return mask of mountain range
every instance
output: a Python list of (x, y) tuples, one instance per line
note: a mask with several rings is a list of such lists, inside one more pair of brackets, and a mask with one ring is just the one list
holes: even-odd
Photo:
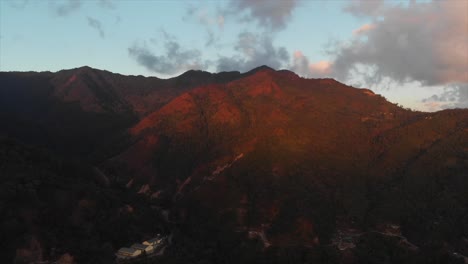
[(113, 263), (115, 250), (134, 241), (142, 241), (156, 232), (170, 233), (173, 242), (160, 259), (161, 263), (468, 263), (468, 216), (468, 109), (455, 109), (429, 113), (406, 109), (369, 90), (352, 87), (331, 79), (305, 79), (290, 71), (262, 66), (245, 73), (235, 72), (210, 73), (192, 70), (170, 79), (122, 75), (86, 67), (56, 72), (0, 72), (0, 142), (1, 234), (8, 242), (2, 257), (20, 263), (44, 260), (72, 259), (79, 263)]

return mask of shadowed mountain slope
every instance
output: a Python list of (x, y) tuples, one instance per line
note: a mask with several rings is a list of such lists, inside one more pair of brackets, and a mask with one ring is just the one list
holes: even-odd
[(164, 80), (153, 77), (131, 76), (125, 76), (86, 67), (60, 71), (56, 73), (45, 72), (41, 73), (29, 72), (0, 72), (0, 120), (7, 125), (0, 132), (14, 136), (31, 143), (54, 148), (62, 153), (85, 156), (95, 151), (97, 147), (115, 137), (119, 137), (129, 127), (148, 113), (158, 109), (183, 92), (201, 84), (222, 82), (240, 77), (240, 73), (235, 72), (215, 74), (197, 71), (189, 71), (176, 78)]
[[(287, 262), (340, 263), (429, 263), (442, 263), (446, 260), (458, 262), (453, 252), (468, 255), (468, 195), (468, 109), (459, 109), (428, 113), (404, 109), (367, 89), (357, 89), (330, 79), (304, 79), (287, 70), (275, 71), (265, 65), (245, 73), (234, 72), (213, 74), (200, 71), (191, 71), (167, 80), (150, 77), (120, 75), (85, 67), (53, 73), (0, 73), (0, 121), (5, 124), (0, 131), (4, 135), (63, 154), (72, 155), (91, 167), (95, 166), (108, 177), (108, 188), (134, 194), (153, 205), (156, 213), (163, 215), (174, 235), (174, 244), (161, 261), (168, 263), (206, 261), (210, 263), (279, 263)], [(397, 235), (391, 231), (389, 227), (398, 229)]]

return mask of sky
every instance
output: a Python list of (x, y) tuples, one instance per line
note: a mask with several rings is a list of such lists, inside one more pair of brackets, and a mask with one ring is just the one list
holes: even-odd
[(433, 111), (449, 108), (468, 108), (468, 0), (328, 0), (227, 0), (223, 1), (131, 0), (0, 0), (0, 71), (54, 71), (87, 66), (127, 75), (139, 75), (169, 78), (191, 69), (203, 70), (212, 72), (229, 71), (244, 72), (264, 64), (276, 69), (289, 69), (306, 78), (333, 78), (352, 86), (369, 88), (393, 102), (414, 110)]

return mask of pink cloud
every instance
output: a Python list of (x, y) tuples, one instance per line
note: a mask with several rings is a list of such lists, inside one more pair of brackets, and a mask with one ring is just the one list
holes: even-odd
[(363, 25), (357, 29), (353, 31), (353, 35), (360, 35), (374, 29), (377, 26), (374, 24), (365, 24)]
[(367, 38), (354, 38), (351, 42), (336, 44), (336, 49), (330, 52), (334, 57), (332, 74), (338, 79), (343, 80), (355, 78), (357, 66), (367, 66), (374, 70), (357, 73), (365, 78), (368, 84), (375, 84), (387, 77), (398, 82), (417, 81), (424, 85), (432, 86), (437, 85), (462, 84), (468, 83), (468, 1), (450, 1), (412, 2), (408, 5), (394, 5), (389, 2), (380, 1), (381, 5), (368, 11), (365, 3), (373, 1), (356, 1), (345, 10), (353, 14), (372, 18), (373, 24), (365, 24), (353, 31), (353, 36), (366, 36)]
[(318, 61), (320, 62), (310, 64), (309, 67), (310, 72), (314, 75), (328, 75), (331, 73), (332, 69), (332, 63), (328, 61)]
[(317, 77), (321, 78), (323, 77), (330, 76), (332, 72), (332, 63), (328, 61), (321, 61), (314, 63), (310, 63), (308, 57), (303, 54), (301, 50), (296, 50), (293, 54), (293, 58), (292, 63), (290, 66), (291, 70), (302, 76), (307, 77)]
[(294, 54), (294, 58), (299, 59), (305, 56), (303, 54), (301, 51), (295, 51)]
[(423, 110), (427, 111), (432, 112), (438, 111), (444, 109), (446, 105), (446, 103), (432, 101), (430, 102), (425, 102), (423, 108)]

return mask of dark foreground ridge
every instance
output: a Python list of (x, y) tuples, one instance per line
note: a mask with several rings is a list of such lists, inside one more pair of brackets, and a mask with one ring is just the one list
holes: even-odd
[(367, 89), (357, 89), (330, 79), (305, 79), (288, 70), (276, 71), (263, 65), (246, 73), (189, 71), (171, 79), (121, 75), (86, 67), (56, 72), (0, 73), (0, 209), (0, 235), (6, 242), (0, 257), (8, 263), (54, 262), (63, 263), (115, 263), (118, 249), (152, 239), (153, 234), (170, 234), (171, 241), (157, 258), (138, 258), (141, 263), (318, 263), (467, 263), (468, 245), (468, 109), (447, 110), (434, 113), (417, 112), (399, 107)]

